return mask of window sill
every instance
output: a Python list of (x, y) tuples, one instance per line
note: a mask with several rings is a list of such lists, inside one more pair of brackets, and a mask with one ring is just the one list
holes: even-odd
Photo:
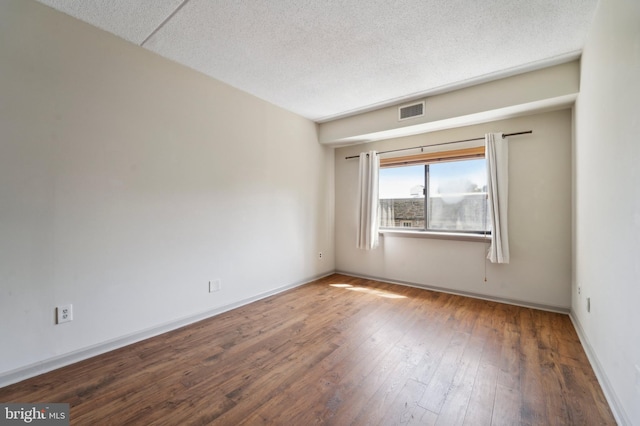
[(478, 242), (491, 242), (491, 236), (489, 235), (485, 236), (481, 234), (460, 233), (448, 232), (438, 232), (428, 231), (410, 230), (380, 229), (379, 232), (383, 237), (397, 237), (420, 238), (451, 240)]

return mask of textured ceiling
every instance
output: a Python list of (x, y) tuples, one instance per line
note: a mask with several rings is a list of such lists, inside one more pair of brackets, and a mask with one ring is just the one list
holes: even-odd
[(291, 0), (37, 0), (61, 11), (119, 36), (129, 41), (315, 121), (321, 121), (474, 83), (576, 58), (581, 52), (598, 0), (345, 0), (339, 1)]

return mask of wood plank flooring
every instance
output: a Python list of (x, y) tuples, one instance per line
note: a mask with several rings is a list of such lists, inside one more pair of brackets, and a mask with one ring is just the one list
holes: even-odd
[(567, 425), (616, 424), (568, 316), (536, 310), (339, 275), (334, 275), (194, 324), (1, 389), (0, 402), (65, 402), (71, 404), (71, 425), (251, 425), (262, 424), (285, 425)]

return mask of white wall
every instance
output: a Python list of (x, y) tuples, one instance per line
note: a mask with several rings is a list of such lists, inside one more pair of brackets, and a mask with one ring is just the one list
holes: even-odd
[[(318, 144), (315, 124), (32, 1), (6, 0), (0, 2), (0, 251), (0, 376), (14, 370), (238, 302), (285, 286), (294, 285), (334, 270), (333, 237), (333, 151)], [(54, 325), (54, 306), (72, 302), (75, 319), (69, 324)], [(223, 290), (209, 295), (207, 281), (220, 278)]]
[[(575, 121), (575, 266), (572, 311), (573, 317), (582, 331), (585, 342), (614, 406), (618, 408), (621, 423), (640, 425), (640, 126), (640, 3), (636, 0), (601, 0), (584, 51), (582, 61), (581, 91), (576, 104)], [(586, 297), (591, 298), (591, 313), (586, 312)], [(577, 294), (577, 285), (581, 287), (581, 295)]]
[[(336, 149), (336, 269), (349, 273), (442, 288), (450, 291), (471, 293), (496, 298), (563, 309), (570, 308), (571, 259), (571, 110), (563, 110), (444, 131)], [(383, 150), (416, 146), (483, 136), (487, 132), (515, 132), (532, 129), (534, 134), (511, 138), (509, 143), (510, 167), (510, 199), (509, 206), (511, 263), (507, 265), (487, 265), (488, 282), (484, 282), (484, 260), (487, 249), (486, 243), (477, 242), (385, 236), (376, 250), (369, 252), (355, 249), (356, 232), (357, 160), (344, 160), (345, 156), (354, 155), (368, 149)]]

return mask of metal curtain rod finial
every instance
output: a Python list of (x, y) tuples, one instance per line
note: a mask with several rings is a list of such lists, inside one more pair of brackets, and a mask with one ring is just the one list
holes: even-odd
[[(388, 153), (417, 149), (421, 149), (422, 152), (425, 147), (432, 147), (451, 144), (483, 140), (486, 138), (484, 137), (477, 137), (479, 138), (474, 138), (447, 142), (435, 144), (412, 147), (378, 152), (378, 155)], [(531, 134), (533, 133), (532, 129), (527, 131), (524, 131), (505, 134), (504, 133), (502, 137), (503, 139), (507, 137), (527, 134)], [(354, 156), (348, 156), (344, 159), (348, 159), (359, 158), (359, 154)]]

